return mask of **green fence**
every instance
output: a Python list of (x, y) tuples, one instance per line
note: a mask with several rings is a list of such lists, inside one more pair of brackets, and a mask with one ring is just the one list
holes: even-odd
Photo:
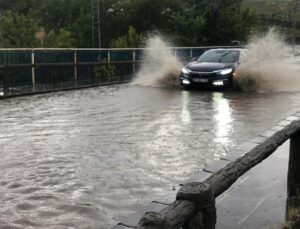
[[(0, 96), (5, 97), (24, 94), (37, 93), (59, 90), (72, 89), (84, 87), (126, 82), (132, 80), (136, 71), (138, 71), (139, 67), (143, 60), (143, 56), (147, 49), (0, 49)], [(205, 50), (216, 47), (205, 47), (177, 48), (157, 49), (162, 52), (166, 50), (170, 51), (184, 63), (191, 59), (200, 56)]]

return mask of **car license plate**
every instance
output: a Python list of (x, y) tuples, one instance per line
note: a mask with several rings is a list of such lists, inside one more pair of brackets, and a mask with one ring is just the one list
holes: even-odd
[(193, 82), (202, 83), (208, 83), (208, 79), (204, 78), (195, 78), (194, 80), (193, 78)]

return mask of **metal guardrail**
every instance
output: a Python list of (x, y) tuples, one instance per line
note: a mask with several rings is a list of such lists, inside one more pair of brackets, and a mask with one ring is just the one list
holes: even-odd
[[(130, 81), (140, 66), (144, 52), (150, 49), (145, 48), (137, 48), (135, 49), (0, 49), (0, 97), (8, 97), (18, 95), (46, 92), (56, 90), (74, 89), (84, 87), (126, 82)], [(156, 49), (162, 52), (166, 50), (172, 53), (184, 62), (192, 58), (200, 56), (205, 50), (212, 48), (225, 48), (223, 47), (172, 47), (174, 48)]]
[(288, 178), (288, 200), (289, 206), (299, 208), (299, 201), (293, 201), (298, 200), (300, 188), (300, 120), (299, 122), (300, 112), (294, 116), (292, 116), (278, 124), (273, 129), (278, 131), (269, 131), (255, 141), (260, 143), (248, 143), (248, 150), (242, 155), (237, 156), (235, 160), (225, 160), (221, 168), (200, 182), (193, 182), (182, 185), (176, 195), (176, 200), (159, 211), (148, 211), (137, 221), (135, 218), (136, 225), (128, 225), (121, 223), (112, 229), (124, 229), (128, 228), (145, 229), (214, 229), (216, 224), (216, 215), (215, 198), (225, 191), (241, 176), (268, 157), (282, 144), (290, 138), (290, 152)]
[(114, 62), (110, 63), (104, 62), (78, 63), (47, 63), (25, 64), (15, 64), (0, 66), (0, 72), (2, 84), (3, 96), (8, 97), (18, 95), (28, 94), (70, 89), (116, 83), (127, 82), (131, 80), (134, 73), (133, 62), (123, 61), (125, 62)]

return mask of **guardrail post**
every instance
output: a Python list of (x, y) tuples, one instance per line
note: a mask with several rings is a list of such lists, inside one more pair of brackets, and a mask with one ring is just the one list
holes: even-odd
[(214, 196), (209, 184), (205, 183), (188, 183), (190, 184), (183, 185), (178, 192), (176, 199), (179, 200), (187, 200), (193, 202), (196, 206), (196, 211), (197, 213), (193, 216), (184, 224), (183, 229), (214, 229), (216, 224), (216, 214), (215, 201)]
[(107, 62), (110, 63), (111, 61), (111, 54), (110, 50), (108, 50), (107, 57)]
[(78, 51), (74, 50), (74, 77), (75, 87), (77, 87), (78, 76), (77, 67), (77, 52)]
[(34, 92), (36, 88), (35, 73), (35, 54), (34, 50), (32, 50), (31, 54), (31, 58), (32, 70), (31, 68), (32, 72), (32, 89)]
[(133, 64), (133, 76), (135, 74), (136, 64), (136, 50), (133, 50), (133, 60), (132, 58)]
[(6, 87), (5, 82), (5, 66), (1, 66), (0, 77), (0, 90), (1, 88), (0, 93), (0, 98), (5, 96), (5, 85)]
[[(297, 132), (291, 137), (290, 142), (290, 152), (289, 161), (288, 180), (288, 193), (287, 208), (299, 208), (300, 204), (300, 131)], [(287, 209), (287, 214), (289, 211), (289, 209)]]

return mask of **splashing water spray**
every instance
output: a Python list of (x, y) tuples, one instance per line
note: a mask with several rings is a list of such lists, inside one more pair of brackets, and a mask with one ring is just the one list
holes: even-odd
[[(245, 48), (249, 50), (249, 55), (243, 60), (237, 70), (237, 75), (234, 80), (236, 86), (243, 91), (270, 92), (300, 91), (300, 59), (292, 56), (292, 48), (283, 42), (282, 38), (274, 29), (270, 29), (265, 35), (253, 37)], [(180, 72), (183, 65), (175, 55), (169, 43), (165, 41), (159, 36), (152, 36), (147, 41), (145, 50), (142, 59), (142, 64), (136, 78), (132, 83), (136, 85), (158, 87), (174, 87), (178, 86)]]
[(136, 85), (158, 87), (172, 87), (177, 86), (179, 82), (179, 78), (182, 66), (181, 62), (176, 58), (169, 44), (165, 41), (159, 36), (153, 36), (147, 40), (146, 47), (142, 59), (142, 64), (136, 78), (132, 83)]
[(273, 92), (300, 91), (300, 66), (296, 64), (297, 60), (292, 55), (292, 48), (284, 43), (282, 37), (271, 28), (264, 36), (252, 38), (250, 42), (246, 47), (249, 51), (249, 54), (241, 63), (237, 70), (237, 77), (235, 78), (235, 82), (240, 89), (244, 91)]

